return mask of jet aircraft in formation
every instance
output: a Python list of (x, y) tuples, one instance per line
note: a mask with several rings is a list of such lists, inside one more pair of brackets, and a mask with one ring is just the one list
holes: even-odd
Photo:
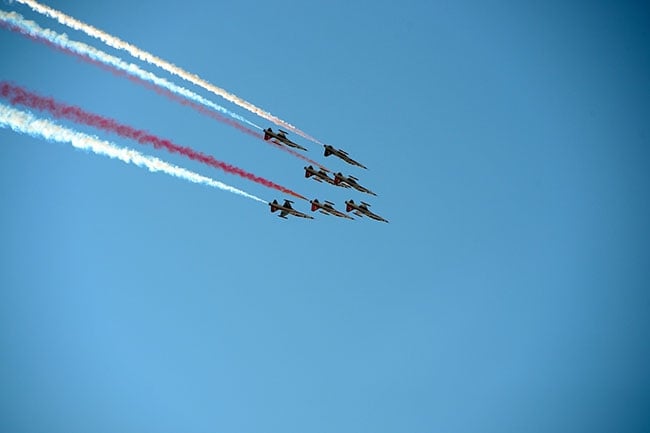
[(278, 129), (279, 133), (275, 133), (270, 127), (264, 130), (264, 140), (269, 141), (267, 140), (273, 139), (272, 141), (277, 144), (283, 144), (290, 147), (300, 149), (307, 152), (306, 148), (288, 139), (286, 134), (288, 134), (287, 132), (282, 130)]
[(389, 221), (369, 210), (370, 205), (362, 201), (361, 204), (356, 204), (353, 200), (345, 201), (346, 207), (346, 212), (353, 211), (354, 214), (361, 217), (365, 215), (370, 218), (388, 223)]
[(279, 210), (280, 212), (279, 217), (287, 219), (287, 215), (292, 215), (298, 217), (309, 219), (313, 219), (313, 217), (309, 215), (303, 213), (294, 209), (292, 206), (293, 201), (285, 199), (284, 204), (280, 205), (277, 200), (273, 200), (273, 202), (269, 203), (270, 207), (272, 213)]
[(307, 167), (304, 167), (305, 171), (305, 178), (313, 177), (313, 179), (319, 182), (323, 182), (324, 181), (332, 185), (346, 188), (350, 188), (350, 185), (343, 183), (336, 183), (335, 179), (329, 177), (328, 173), (325, 169), (321, 169), (317, 170), (311, 165)]
[(346, 184), (361, 192), (376, 196), (377, 194), (366, 188), (362, 186), (358, 183), (358, 178), (351, 176), (346, 176), (339, 172), (334, 175), (334, 183), (337, 185), (344, 185)]
[(355, 219), (348, 215), (334, 208), (334, 203), (325, 200), (322, 204), (318, 199), (313, 199), (315, 200), (310, 200), (311, 206), (311, 211), (319, 211), (324, 214), (328, 214), (339, 217), (344, 218), (351, 219)]
[[(360, 185), (357, 178), (351, 175), (346, 176), (339, 172), (330, 178), (329, 170), (323, 168), (317, 169), (311, 165), (304, 167), (306, 178), (312, 178), (320, 183), (324, 182), (334, 186), (345, 188), (353, 188), (361, 192), (376, 196), (374, 192)], [(292, 201), (287, 199), (281, 205), (276, 199), (269, 203), (271, 212), (281, 211), (278, 216), (285, 219), (289, 216), (294, 216), (313, 220), (313, 217), (297, 210), (292, 207)], [(345, 201), (346, 212), (351, 212), (360, 217), (366, 216), (372, 219), (388, 223), (386, 219), (369, 210), (370, 204), (362, 201), (358, 204), (351, 200)], [(312, 212), (319, 212), (341, 218), (355, 220), (350, 215), (336, 209), (333, 203), (326, 200), (322, 202), (313, 198), (310, 202)], [(264, 140), (271, 140), (275, 143), (304, 150), (308, 150), (288, 139), (286, 131), (280, 130), (276, 133), (270, 127), (264, 130)], [(325, 157), (333, 155), (352, 165), (367, 169), (364, 165), (350, 158), (346, 151), (337, 149), (330, 145), (325, 145)]]
[(348, 163), (352, 165), (358, 166), (362, 168), (367, 169), (365, 166), (349, 157), (348, 153), (341, 149), (336, 149), (330, 145), (324, 145), (325, 150), (324, 151), (324, 156), (327, 157), (333, 155), (338, 157)]

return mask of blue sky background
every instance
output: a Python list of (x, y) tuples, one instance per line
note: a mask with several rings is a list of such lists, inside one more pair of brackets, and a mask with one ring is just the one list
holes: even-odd
[[(319, 147), (295, 136), (311, 157), (357, 177), (380, 196), (369, 200), (390, 225), (364, 219), (350, 222), (320, 215), (314, 221), (280, 220), (261, 203), (4, 130), (0, 131), (0, 237), (0, 430), (15, 432), (613, 432), (645, 432), (650, 424), (649, 246), (650, 12), (643, 2), (608, 2), (402, 1), (205, 1), (163, 2), (122, 0), (85, 2), (51, 1), (47, 4), (150, 51), (262, 107), (324, 141), (345, 149), (370, 169), (362, 172), (323, 155)], [(342, 201), (365, 196), (303, 179), (304, 162), (119, 77), (1, 29), (0, 77), (198, 149), (315, 198)], [(246, 190), (267, 200), (285, 198), (275, 191), (182, 158), (80, 127)], [(5, 2), (1, 5), (51, 28), (116, 53), (21, 6)], [(266, 127), (268, 122), (215, 97), (216, 101)]]

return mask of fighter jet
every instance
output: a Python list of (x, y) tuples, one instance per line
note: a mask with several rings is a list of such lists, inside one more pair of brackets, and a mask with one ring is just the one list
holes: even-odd
[(331, 155), (334, 155), (340, 158), (349, 164), (358, 166), (362, 168), (367, 169), (367, 167), (352, 159), (349, 156), (344, 150), (340, 149), (336, 149), (330, 145), (324, 145), (325, 150), (324, 151), (324, 156), (327, 157)]
[(264, 130), (264, 140), (268, 141), (272, 138), (274, 139), (273, 142), (277, 144), (283, 144), (290, 147), (297, 148), (302, 150), (307, 151), (307, 149), (292, 141), (288, 139), (286, 135), (288, 132), (278, 129), (278, 133), (273, 132), (272, 128), (270, 127)]
[(335, 205), (331, 202), (325, 200), (322, 204), (318, 199), (313, 199), (315, 200), (310, 200), (311, 206), (311, 211), (319, 211), (324, 214), (329, 214), (335, 216), (354, 220), (355, 219), (346, 214), (342, 212), (337, 210), (333, 206)]
[(309, 167), (304, 167), (305, 171), (305, 177), (308, 178), (313, 176), (313, 179), (320, 182), (324, 181), (332, 185), (348, 188), (351, 187), (347, 184), (343, 183), (336, 184), (334, 179), (330, 178), (325, 169), (321, 169), (317, 171), (314, 167), (310, 165)]
[(388, 223), (389, 221), (378, 215), (373, 213), (368, 209), (370, 206), (369, 204), (362, 201), (358, 206), (353, 200), (345, 201), (346, 207), (346, 212), (353, 211), (354, 214), (361, 217), (365, 215), (369, 217), (378, 221), (382, 221)]
[(312, 216), (305, 214), (294, 209), (291, 204), (293, 201), (286, 199), (283, 205), (280, 205), (277, 200), (272, 201), (274, 202), (269, 203), (270, 207), (272, 213), (279, 210), (281, 211), (279, 217), (287, 219), (287, 215), (292, 215), (298, 217), (310, 219), (314, 219)]
[(335, 174), (334, 179), (334, 183), (337, 185), (346, 184), (352, 187), (361, 192), (364, 192), (376, 196), (377, 194), (362, 186), (358, 184), (358, 179), (353, 176), (346, 176), (339, 172)]

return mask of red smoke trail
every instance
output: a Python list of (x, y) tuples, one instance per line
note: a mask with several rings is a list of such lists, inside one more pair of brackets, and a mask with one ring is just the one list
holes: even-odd
[(62, 118), (102, 129), (102, 130), (135, 140), (142, 144), (150, 144), (157, 148), (162, 148), (172, 153), (177, 153), (192, 159), (261, 184), (298, 198), (306, 200), (305, 197), (287, 188), (234, 166), (217, 160), (213, 157), (194, 150), (188, 147), (178, 145), (166, 139), (162, 139), (143, 130), (139, 130), (120, 123), (115, 120), (87, 112), (78, 107), (64, 104), (56, 101), (52, 98), (46, 98), (30, 92), (20, 87), (12, 85), (0, 80), (0, 96), (9, 99), (12, 105), (22, 105), (34, 109), (48, 112), (56, 118)]
[(194, 101), (187, 99), (180, 95), (174, 93), (169, 90), (158, 86), (152, 83), (130, 74), (125, 71), (82, 54), (53, 43), (45, 38), (30, 34), (23, 29), (6, 22), (0, 22), (0, 26), (13, 32), (18, 33), (32, 40), (43, 44), (58, 51), (65, 53), (90, 64), (97, 66), (115, 75), (128, 79), (134, 83), (150, 89), (163, 96), (182, 105), (192, 108), (198, 112), (213, 119), (229, 125), (248, 135), (256, 138), (272, 145), (311, 164), (319, 167), (327, 171), (332, 171), (323, 165), (294, 150), (273, 142), (264, 140), (263, 135), (245, 126), (238, 122)]

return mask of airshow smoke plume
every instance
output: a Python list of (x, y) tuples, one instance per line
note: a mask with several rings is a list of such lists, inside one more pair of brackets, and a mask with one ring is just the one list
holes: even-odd
[(190, 73), (179, 67), (169, 62), (155, 56), (141, 49), (118, 38), (56, 10), (41, 4), (33, 0), (14, 0), (17, 2), (26, 5), (38, 13), (51, 18), (72, 29), (80, 31), (91, 37), (95, 38), (116, 49), (125, 51), (134, 57), (164, 70), (176, 76), (194, 84), (239, 106), (267, 120), (285, 128), (315, 143), (324, 144), (285, 121), (231, 93), (208, 82), (197, 75)]
[(213, 157), (185, 146), (180, 146), (167, 139), (161, 138), (147, 132), (121, 123), (116, 120), (88, 112), (79, 107), (62, 103), (48, 97), (43, 97), (18, 86), (2, 81), (0, 85), (0, 95), (10, 101), (12, 105), (22, 105), (29, 108), (45, 111), (57, 118), (62, 118), (101, 129), (136, 141), (142, 144), (152, 145), (156, 148), (161, 148), (173, 153), (179, 154), (194, 160), (224, 171), (228, 173), (237, 175), (265, 186), (302, 199), (305, 197), (289, 189), (264, 178), (253, 174), (233, 165), (220, 161)]
[(134, 150), (120, 147), (112, 143), (97, 138), (59, 125), (45, 119), (39, 119), (29, 112), (18, 110), (4, 104), (0, 104), (0, 127), (9, 128), (16, 132), (53, 142), (69, 143), (76, 148), (89, 151), (144, 168), (151, 172), (162, 172), (187, 181), (208, 186), (230, 192), (265, 204), (265, 201), (253, 195), (213, 179), (173, 165), (154, 157), (144, 155)]
[[(86, 44), (71, 40), (64, 34), (60, 34), (49, 29), (44, 29), (34, 22), (23, 18), (19, 13), (0, 11), (0, 25), (10, 30), (21, 34), (31, 39), (100, 67), (116, 75), (125, 77), (135, 83), (150, 89), (182, 105), (187, 106), (202, 114), (233, 127), (242, 132), (263, 141), (263, 135), (240, 123), (244, 123), (258, 130), (264, 129), (244, 117), (225, 108), (183, 87), (179, 86), (125, 61)], [(275, 143), (268, 141), (266, 142), (300, 159), (329, 171), (326, 167), (296, 151)], [(229, 118), (219, 113), (227, 114)]]
[(58, 33), (49, 29), (44, 29), (34, 22), (26, 19), (19, 14), (14, 12), (0, 11), (0, 22), (5, 24), (8, 29), (22, 34), (35, 40), (57, 48), (67, 53), (74, 53), (83, 59), (86, 58), (98, 63), (106, 65), (159, 87), (221, 113), (225, 114), (258, 130), (264, 129), (242, 116), (227, 109), (181, 86), (175, 84), (150, 72), (144, 70), (134, 64), (126, 62), (119, 58), (81, 42), (70, 40), (67, 35)]

